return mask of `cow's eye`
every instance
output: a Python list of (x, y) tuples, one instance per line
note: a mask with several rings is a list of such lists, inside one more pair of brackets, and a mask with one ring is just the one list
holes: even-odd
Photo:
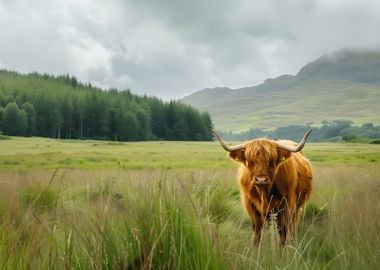
[(275, 165), (275, 164), (274, 160), (270, 160), (269, 162), (269, 166), (274, 167)]
[(255, 164), (251, 161), (248, 161), (247, 159), (246, 164), (248, 167), (251, 167)]

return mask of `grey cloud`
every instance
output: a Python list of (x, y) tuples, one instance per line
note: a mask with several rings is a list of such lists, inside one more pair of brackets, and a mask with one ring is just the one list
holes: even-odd
[(103, 1), (69, 0), (37, 0), (32, 2), (24, 0), (0, 1), (0, 67), (27, 72), (36, 71), (56, 74), (69, 73), (84, 81), (104, 87), (130, 88), (134, 93), (156, 95), (166, 99), (177, 98), (204, 87), (227, 86), (234, 88), (258, 84), (267, 78), (297, 72), (301, 66), (321, 55), (345, 48), (371, 48), (380, 46), (377, 32), (380, 27), (380, 2), (371, 0), (356, 1), (332, 0), (288, 0), (280, 1), (274, 0), (262, 1), (240, 0), (235, 1), (219, 0), (205, 0), (183, 1), (159, 0), (126, 1), (118, 0)]

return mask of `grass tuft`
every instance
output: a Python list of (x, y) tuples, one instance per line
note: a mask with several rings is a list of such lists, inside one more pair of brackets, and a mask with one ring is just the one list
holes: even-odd
[(312, 203), (308, 203), (305, 208), (303, 212), (303, 219), (306, 221), (316, 221), (324, 218), (328, 216), (328, 211), (326, 207), (326, 205), (319, 207)]
[(42, 189), (42, 190), (38, 187), (33, 186), (29, 186), (24, 188), (21, 192), (20, 197), (20, 201), (23, 206), (27, 208), (29, 207), (33, 207), (37, 209), (44, 210), (51, 210), (56, 208), (57, 206), (59, 196), (57, 192), (48, 187)]

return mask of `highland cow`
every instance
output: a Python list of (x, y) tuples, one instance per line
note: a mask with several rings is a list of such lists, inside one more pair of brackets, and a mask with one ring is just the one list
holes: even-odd
[(278, 232), (280, 237), (280, 245), (284, 246), (288, 237), (294, 239), (300, 211), (310, 196), (312, 188), (312, 179), (313, 175), (311, 166), (309, 161), (303, 154), (302, 150), (311, 131), (311, 129), (305, 133), (303, 138), (298, 144), (292, 141), (284, 140), (277, 141), (264, 138), (252, 140), (238, 145), (230, 146), (226, 144), (218, 133), (214, 131), (215, 135), (224, 149), (229, 152), (229, 157), (241, 164), (238, 179), (240, 187), (241, 202), (247, 211), (252, 221), (254, 233), (253, 241), (256, 246), (260, 243), (263, 229), (265, 224), (273, 215), (276, 216)]

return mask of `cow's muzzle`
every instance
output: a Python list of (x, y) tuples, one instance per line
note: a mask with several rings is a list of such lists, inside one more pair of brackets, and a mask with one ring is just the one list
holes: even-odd
[(268, 185), (270, 183), (269, 178), (268, 176), (255, 176), (254, 183), (256, 185)]

